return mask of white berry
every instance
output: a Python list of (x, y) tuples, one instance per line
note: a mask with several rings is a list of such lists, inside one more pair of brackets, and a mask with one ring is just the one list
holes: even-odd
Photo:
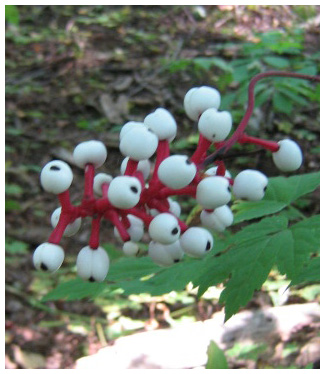
[(64, 252), (61, 246), (46, 242), (37, 247), (33, 255), (33, 262), (36, 269), (41, 270), (47, 271), (54, 272), (60, 268), (64, 259)]
[[(79, 217), (74, 221), (72, 223), (68, 224), (63, 234), (65, 237), (69, 237), (72, 236), (78, 232), (80, 228), (82, 221), (83, 220)], [(54, 229), (57, 225), (59, 221), (61, 213), (62, 208), (60, 207), (59, 207), (52, 213), (51, 218), (51, 224)]]
[(145, 127), (135, 127), (127, 131), (123, 136), (120, 141), (119, 149), (123, 155), (137, 161), (148, 159), (154, 154), (157, 148), (158, 144), (158, 136)]
[(194, 120), (198, 120), (201, 114), (206, 110), (210, 108), (218, 109), (220, 105), (220, 93), (215, 89), (211, 87), (205, 86), (200, 87), (195, 87), (189, 90), (186, 94), (184, 98), (184, 108), (186, 113), (190, 119)]
[(93, 249), (87, 246), (82, 248), (77, 257), (77, 263), (76, 261), (77, 268), (77, 272), (80, 277), (85, 280), (92, 281), (97, 281), (99, 282), (105, 279), (109, 269), (109, 257), (106, 251), (101, 247), (96, 248), (98, 249)]
[(278, 151), (272, 153), (273, 160), (275, 164), (281, 171), (288, 172), (297, 170), (301, 166), (303, 159), (302, 151), (297, 143), (289, 139), (285, 139), (278, 142), (279, 147)]
[(148, 252), (149, 257), (157, 264), (161, 266), (169, 266), (180, 261), (184, 257), (184, 252), (180, 244), (179, 240), (171, 244), (166, 245), (152, 241), (149, 243)]
[(94, 140), (89, 140), (91, 141), (86, 141), (81, 143), (76, 146), (73, 153), (73, 157), (76, 163), (79, 167), (84, 168), (88, 164), (92, 164), (97, 168), (103, 165), (107, 157), (107, 151), (106, 146), (102, 142)]
[(144, 120), (144, 125), (151, 129), (154, 133), (158, 136), (159, 140), (167, 140), (171, 141), (175, 138), (177, 130), (177, 126), (176, 122), (174, 118), (169, 111), (163, 108), (158, 108), (152, 113), (146, 116)]
[(122, 209), (127, 209), (135, 207), (138, 203), (140, 199), (141, 191), (141, 185), (140, 181), (136, 178), (131, 176), (119, 176), (112, 179), (108, 189), (108, 198), (111, 204), (116, 207)]
[(268, 178), (262, 173), (256, 170), (247, 169), (241, 172), (235, 177), (233, 187), (233, 192), (236, 198), (240, 199), (244, 199), (248, 200), (255, 201), (261, 200), (264, 196), (265, 191), (268, 183)]
[(128, 241), (123, 244), (123, 253), (128, 257), (135, 257), (139, 252), (139, 246), (135, 243), (131, 241)]
[(185, 231), (182, 235), (180, 239), (180, 243), (182, 248), (185, 253), (192, 257), (200, 258), (204, 256), (208, 252), (212, 249), (213, 245), (213, 238), (210, 232), (204, 228), (198, 227), (191, 227)]
[[(145, 180), (149, 177), (151, 168), (151, 164), (149, 160), (145, 159), (140, 161), (139, 160), (137, 167), (137, 171), (140, 171), (143, 175), (144, 180)], [(124, 174), (126, 170), (127, 165), (129, 158), (130, 157), (125, 157), (127, 158), (124, 158), (121, 164), (120, 170), (121, 174)]]
[(232, 117), (230, 113), (226, 111), (218, 111), (214, 108), (210, 108), (205, 110), (200, 117), (198, 124), (198, 129), (201, 134), (207, 139), (213, 142), (223, 141), (229, 134), (231, 130), (232, 126)]
[(228, 179), (224, 177), (218, 176), (212, 176), (203, 179), (197, 186), (196, 197), (198, 203), (205, 209), (214, 209), (220, 206), (227, 204), (231, 199), (231, 194)]
[(190, 161), (188, 157), (184, 155), (174, 155), (168, 157), (161, 162), (158, 169), (158, 177), (162, 183), (169, 187), (173, 189), (180, 189), (190, 184), (194, 178), (196, 174), (197, 170), (196, 165)]
[(161, 213), (154, 217), (149, 226), (148, 231), (151, 238), (155, 241), (164, 244), (170, 244), (174, 242), (179, 238), (181, 231), (177, 220), (172, 214), (168, 213)]
[[(144, 224), (142, 220), (134, 215), (128, 214), (127, 217), (130, 223), (130, 225), (127, 229), (127, 231), (130, 236), (130, 240), (134, 242), (137, 242), (141, 240), (144, 234)], [(122, 240), (119, 233), (117, 228), (115, 226), (114, 229), (114, 235), (120, 240)]]
[(210, 229), (218, 232), (222, 232), (229, 226), (233, 223), (233, 214), (230, 208), (226, 205), (225, 205), (215, 209), (211, 212), (204, 210), (201, 211), (200, 218), (203, 226), (204, 226)]
[[(216, 176), (217, 174), (218, 166), (213, 166), (215, 167), (212, 167), (206, 170), (204, 173), (209, 176)], [(231, 174), (227, 169), (224, 176), (228, 178), (232, 178)]]
[(144, 123), (140, 122), (133, 121), (129, 121), (122, 127), (120, 131), (119, 137), (120, 141), (126, 133), (130, 130), (136, 128), (138, 129), (139, 128), (145, 129), (145, 127)]
[(102, 185), (104, 184), (108, 184), (108, 186), (113, 179), (114, 178), (110, 175), (105, 173), (99, 173), (95, 175), (94, 180), (93, 188), (95, 192), (99, 195), (102, 195)]
[(176, 201), (171, 199), (172, 198), (168, 198), (169, 207), (169, 211), (174, 215), (177, 217), (180, 217), (181, 213), (181, 208), (180, 204)]
[(45, 191), (57, 194), (63, 193), (64, 191), (68, 190), (71, 185), (73, 178), (73, 174), (71, 169), (69, 165), (63, 161), (58, 160), (54, 160), (46, 164), (43, 168), (40, 175), (40, 180), (41, 184)]

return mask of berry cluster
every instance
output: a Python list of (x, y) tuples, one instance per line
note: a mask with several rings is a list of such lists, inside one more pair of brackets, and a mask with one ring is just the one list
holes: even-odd
[[(148, 254), (154, 262), (162, 266), (168, 266), (181, 260), (185, 254), (193, 257), (200, 258), (213, 248), (213, 237), (208, 229), (219, 232), (223, 231), (234, 222), (232, 212), (228, 205), (232, 198), (256, 201), (263, 198), (269, 179), (260, 171), (248, 169), (242, 171), (233, 178), (226, 168), (222, 155), (234, 142), (255, 144), (271, 151), (274, 163), (283, 172), (293, 171), (299, 168), (302, 162), (302, 153), (298, 145), (290, 139), (274, 142), (248, 136), (240, 125), (232, 136), (226, 140), (232, 129), (232, 115), (226, 111), (219, 111), (220, 95), (216, 89), (206, 86), (191, 88), (184, 97), (184, 109), (189, 118), (198, 122), (199, 140), (196, 150), (191, 157), (177, 154), (171, 155), (169, 145), (176, 136), (177, 127), (175, 119), (166, 109), (159, 108), (145, 117), (143, 122), (128, 122), (121, 128), (119, 148), (125, 158), (121, 165), (120, 175), (114, 177), (103, 173), (95, 173), (105, 162), (107, 155), (106, 147), (102, 142), (94, 140), (84, 142), (76, 146), (73, 153), (75, 164), (84, 169), (85, 184), (83, 198), (78, 206), (71, 204), (69, 190), (73, 180), (73, 174), (68, 164), (59, 160), (52, 161), (45, 165), (40, 176), (41, 186), (48, 192), (57, 194), (61, 206), (54, 211), (51, 218), (53, 229), (48, 241), (38, 246), (34, 253), (33, 261), (36, 268), (53, 272), (60, 267), (64, 259), (64, 251), (59, 244), (62, 237), (74, 235), (80, 229), (82, 218), (91, 216), (92, 222), (91, 232), (88, 245), (81, 249), (77, 257), (77, 273), (81, 278), (91, 281), (104, 281), (109, 269), (109, 258), (106, 251), (99, 245), (100, 224), (103, 218), (109, 220), (114, 225), (114, 234), (123, 244), (123, 251), (126, 256), (136, 256), (139, 250), (138, 244), (142, 239), (146, 229), (151, 239), (148, 248)], [(202, 209), (200, 217), (203, 227), (189, 227), (180, 219), (181, 207), (173, 197), (183, 195), (194, 197)], [(214, 153), (206, 155), (211, 147), (215, 149)], [(155, 159), (153, 165), (149, 159)]]

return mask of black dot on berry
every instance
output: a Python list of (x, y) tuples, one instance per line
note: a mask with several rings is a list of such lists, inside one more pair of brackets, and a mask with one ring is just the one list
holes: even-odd
[(212, 138), (215, 138), (216, 136), (216, 134), (212, 134)]
[(206, 247), (206, 251), (209, 251), (211, 249), (211, 245), (210, 241), (208, 241)]
[(91, 282), (95, 282), (95, 280), (93, 276), (91, 276), (88, 280)]
[(267, 186), (265, 186), (263, 190), (265, 192), (267, 190)]
[(191, 159), (186, 159), (185, 163), (186, 161), (186, 164), (190, 165), (193, 163), (189, 160)]
[(231, 189), (229, 185), (227, 189), (229, 190), (227, 191), (231, 193)]
[(138, 188), (134, 186), (131, 186), (130, 188), (133, 193), (138, 193)]
[(179, 230), (179, 229), (175, 227), (175, 228), (170, 232), (174, 235), (178, 234)]
[(55, 165), (54, 165), (50, 167), (50, 170), (55, 171), (59, 171), (60, 169), (61, 168)]
[(41, 263), (40, 266), (41, 269), (45, 271), (49, 270), (48, 269), (48, 267), (43, 263)]

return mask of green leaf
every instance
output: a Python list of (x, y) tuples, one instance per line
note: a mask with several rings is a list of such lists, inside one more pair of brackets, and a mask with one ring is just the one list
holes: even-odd
[(29, 247), (27, 243), (21, 241), (10, 239), (12, 238), (6, 238), (5, 241), (5, 248), (6, 252), (7, 252), (14, 255), (23, 254), (27, 254), (28, 252), (28, 247)]
[(289, 114), (292, 112), (293, 106), (291, 100), (279, 92), (275, 92), (275, 93), (273, 96), (273, 103), (274, 109), (282, 113)]
[(207, 351), (208, 358), (205, 369), (228, 369), (228, 365), (226, 357), (224, 353), (218, 346), (214, 341), (210, 341)]
[(319, 252), (320, 240), (320, 225), (319, 216), (313, 216), (313, 217), (303, 220), (296, 224), (291, 226), (286, 232), (286, 235), (290, 236), (290, 240), (287, 241), (287, 246), (283, 251), (279, 251), (278, 254), (277, 263), (279, 271), (283, 274), (286, 274), (291, 280), (297, 277), (304, 265), (309, 259), (311, 253)]
[(19, 23), (19, 13), (18, 9), (16, 5), (5, 5), (5, 20), (12, 24), (18, 25)]
[(292, 280), (289, 286), (290, 287), (296, 285), (298, 285), (308, 283), (319, 283), (320, 281), (320, 257), (315, 257), (310, 260)]
[(231, 66), (228, 62), (223, 59), (215, 57), (198, 57), (193, 60), (194, 64), (199, 67), (204, 69), (207, 70), (211, 69), (211, 67), (215, 66), (227, 72), (232, 72), (233, 70)]
[(225, 320), (228, 320), (233, 314), (237, 313), (240, 307), (246, 305), (253, 295), (254, 291), (260, 289), (262, 285), (266, 280), (271, 269), (274, 264), (278, 251), (285, 249), (288, 244), (289, 237), (283, 231), (263, 238), (258, 238), (250, 241), (246, 241), (242, 244), (237, 245), (232, 251), (232, 255), (236, 260), (237, 266), (231, 271), (231, 277), (221, 295), (220, 302), (225, 304)]
[(94, 298), (95, 297), (104, 290), (108, 286), (104, 283), (96, 283), (98, 282), (91, 283), (78, 278), (73, 280), (62, 283), (60, 283), (57, 287), (42, 298), (43, 302), (50, 300), (79, 300), (83, 298), (88, 297)]
[(272, 67), (282, 69), (288, 68), (290, 66), (290, 62), (289, 59), (283, 57), (273, 56), (267, 56), (263, 58), (263, 60), (264, 62)]

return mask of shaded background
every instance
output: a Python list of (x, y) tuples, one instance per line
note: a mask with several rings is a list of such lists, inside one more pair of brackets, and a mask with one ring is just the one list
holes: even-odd
[[(167, 296), (159, 298), (145, 296), (132, 299), (116, 294), (109, 308), (107, 299), (68, 302), (64, 301), (40, 302), (42, 297), (62, 281), (74, 276), (73, 268), (78, 249), (87, 243), (90, 227), (86, 224), (78, 237), (65, 240), (64, 247), (68, 248), (67, 263), (57, 276), (49, 277), (35, 272), (30, 258), (35, 247), (46, 239), (51, 231), (48, 217), (57, 206), (55, 198), (41, 190), (39, 183), (39, 172), (46, 162), (57, 157), (72, 164), (75, 179), (71, 191), (72, 201), (78, 201), (82, 188), (82, 171), (73, 164), (71, 153), (76, 145), (83, 140), (98, 139), (107, 144), (109, 157), (102, 171), (117, 175), (122, 157), (118, 149), (118, 134), (122, 125), (129, 120), (143, 121), (144, 117), (160, 106), (171, 111), (180, 127), (171, 151), (192, 154), (198, 138), (196, 125), (185, 116), (182, 104), (185, 93), (193, 86), (206, 85), (217, 87), (222, 95), (222, 109), (231, 111), (236, 125), (244, 114), (247, 97), (246, 90), (250, 78), (259, 72), (272, 69), (300, 71), (309, 74), (319, 74), (319, 6), (30, 6), (13, 6), (6, 10), (6, 313), (6, 364), (8, 368), (72, 368), (78, 357), (93, 353), (126, 331), (141, 331), (145, 329), (167, 327), (166, 309), (180, 319), (204, 320), (221, 308), (216, 299), (204, 298), (198, 301), (189, 289), (173, 298)], [(276, 80), (260, 83), (257, 89), (257, 106), (250, 124), (250, 134), (276, 140), (288, 136), (298, 141), (304, 151), (305, 161), (299, 174), (319, 170), (319, 87), (307, 82)], [(232, 166), (234, 171), (249, 167), (258, 169), (270, 176), (279, 174), (269, 159), (257, 154), (255, 157), (235, 159)], [(301, 209), (307, 216), (319, 212), (319, 197), (318, 192), (301, 202)], [(294, 363), (304, 342), (318, 334), (316, 326), (301, 342), (297, 338), (292, 349), (292, 360), (282, 361), (286, 366)], [(288, 298), (287, 303), (317, 300), (318, 290), (314, 289), (306, 293), (298, 292)], [(258, 293), (249, 307), (275, 304), (269, 291), (265, 289)], [(112, 235), (112, 229), (108, 224), (102, 231), (102, 241), (111, 245), (118, 245)], [(274, 274), (274, 287), (280, 288), (283, 280)], [(275, 366), (270, 355), (262, 365)], [(183, 209), (185, 213), (191, 209), (184, 200)]]

